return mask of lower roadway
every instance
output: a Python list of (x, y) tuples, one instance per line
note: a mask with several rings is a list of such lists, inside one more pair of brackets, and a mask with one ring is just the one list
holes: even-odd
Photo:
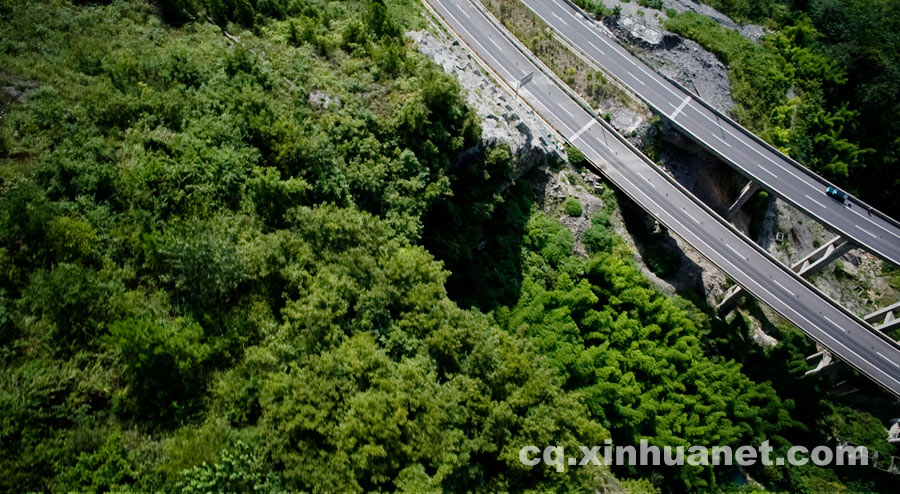
[(871, 211), (853, 196), (843, 203), (831, 199), (824, 193), (830, 183), (789, 158), (729, 119), (722, 118), (708, 106), (661, 76), (638, 58), (630, 53), (590, 21), (586, 19), (566, 0), (520, 0), (531, 10), (579, 51), (623, 84), (690, 137), (748, 177), (834, 231), (851, 240), (857, 245), (896, 265), (900, 265), (900, 224), (879, 212)]
[(694, 199), (686, 195), (616, 134), (612, 133), (527, 58), (484, 12), (467, 0), (425, 0), (451, 30), (511, 89), (525, 76), (533, 72), (533, 79), (518, 90), (518, 94), (540, 116), (575, 146), (612, 182), (673, 232), (685, 240), (742, 286), (837, 356), (895, 395), (900, 397), (900, 351), (896, 345), (871, 332), (861, 321), (845, 312), (736, 233)]

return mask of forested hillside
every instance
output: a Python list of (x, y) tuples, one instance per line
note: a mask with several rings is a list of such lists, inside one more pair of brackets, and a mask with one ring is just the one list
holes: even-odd
[(896, 218), (900, 216), (900, 201), (894, 192), (900, 185), (900, 125), (896, 116), (900, 109), (900, 3), (890, 0), (764, 0), (704, 0), (739, 21), (760, 23), (771, 32), (758, 44), (722, 27), (706, 16), (690, 12), (673, 16), (666, 24), (667, 28), (695, 40), (714, 53), (729, 67), (736, 114), (744, 124), (761, 133), (763, 137), (815, 171), (847, 188)]
[[(712, 319), (705, 307), (660, 293), (640, 272), (627, 246), (612, 231), (613, 196), (581, 240), (592, 251), (587, 258), (573, 254), (574, 237), (540, 202), (541, 174), (530, 174), (500, 194), (514, 169), (508, 149), (481, 144), (479, 126), (456, 81), (416, 51), (401, 33), (425, 26), (419, 1), (140, 1), (89, 2), (0, 0), (0, 411), (0, 491), (358, 492), (363, 491), (453, 492), (630, 490), (675, 492), (730, 488), (712, 468), (531, 468), (518, 461), (522, 446), (626, 444), (645, 438), (658, 445), (818, 444), (836, 429), (856, 441), (875, 444), (878, 419), (860, 410), (854, 424), (843, 423), (816, 378), (801, 380), (810, 343), (790, 328), (774, 329), (785, 342), (772, 352), (746, 346), (747, 327)], [(812, 467), (753, 471), (768, 487), (804, 491), (883, 488), (885, 480), (864, 470), (836, 471)]]
[[(428, 208), (451, 194), (450, 158), (478, 142), (479, 130), (454, 81), (405, 44), (397, 27), (413, 2), (393, 3), (398, 21), (377, 2), (322, 2), (282, 13), (291, 20), (270, 19), (254, 33), (231, 25), (243, 42), (234, 46), (214, 24), (199, 20), (173, 30), (147, 2), (133, 1), (99, 5), (5, 2), (1, 41), (4, 84), (20, 88), (21, 98), (4, 100), (0, 242), (2, 330), (0, 490), (300, 490), (346, 491), (402, 488), (417, 492), (435, 485), (448, 489), (550, 488), (557, 482), (597, 484), (600, 473), (586, 469), (554, 478), (545, 470), (528, 470), (517, 460), (520, 444), (594, 444), (609, 435), (589, 419), (580, 397), (561, 388), (559, 375), (521, 339), (506, 334), (486, 315), (457, 308), (443, 288), (448, 273), (418, 244)], [(508, 157), (490, 163), (508, 174)], [(328, 98), (316, 103), (316, 90)]]

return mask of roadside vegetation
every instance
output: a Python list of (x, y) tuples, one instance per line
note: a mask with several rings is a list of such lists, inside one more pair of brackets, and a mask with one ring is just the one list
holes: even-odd
[(900, 110), (900, 8), (896, 2), (877, 0), (816, 0), (801, 3), (781, 1), (710, 0), (706, 2), (738, 20), (760, 23), (771, 32), (758, 44), (700, 14), (686, 12), (672, 16), (665, 22), (666, 28), (698, 42), (729, 66), (736, 116), (746, 125), (805, 165), (895, 217), (900, 216), (900, 201), (894, 191), (900, 184), (900, 125), (893, 116)]
[[(881, 420), (863, 412), (852, 423), (839, 420), (816, 380), (801, 380), (808, 341), (791, 329), (771, 355), (747, 344), (741, 320), (723, 324), (698, 304), (659, 292), (642, 274), (613, 227), (609, 209), (594, 217), (582, 240), (591, 256), (575, 256), (571, 232), (540, 210), (540, 174), (529, 175), (506, 189), (514, 169), (508, 148), (484, 148), (475, 114), (467, 107), (458, 83), (414, 49), (401, 33), (425, 26), (418, 1), (217, 1), (0, 2), (0, 351), (0, 491), (360, 492), (365, 491), (588, 491), (621, 482), (626, 489), (668, 492), (708, 490), (724, 484), (710, 467), (676, 469), (528, 468), (518, 460), (524, 445), (600, 445), (608, 437), (623, 445), (645, 437), (657, 445), (819, 442), (834, 430), (862, 442), (878, 440), (867, 426)], [(882, 488), (881, 477), (812, 468), (754, 472), (777, 489)]]
[(597, 485), (603, 472), (582, 469), (561, 475), (520, 465), (517, 453), (522, 444), (594, 444), (609, 436), (575, 393), (565, 391), (549, 362), (477, 310), (462, 310), (446, 296), (447, 270), (422, 245), (424, 237), (459, 225), (428, 215), (460, 193), (472, 217), (491, 217), (497, 180), (509, 180), (509, 153), (474, 154), (471, 167), (451, 171), (451, 158), (479, 144), (479, 128), (455, 81), (408, 45), (399, 34), (422, 20), (417, 2), (316, 2), (288, 8), (276, 16), (260, 9), (245, 19), (235, 10), (219, 19), (237, 45), (202, 15), (218, 19), (212, 5), (173, 25), (168, 11), (162, 21), (150, 3), (137, 0), (106, 5), (59, 2), (3, 2), (0, 20), (0, 71), (22, 97), (3, 100), (0, 213), (0, 404), (0, 490), (251, 491), (473, 490), (538, 489)]
[(591, 69), (587, 63), (566, 47), (564, 43), (558, 39), (542, 20), (525, 5), (518, 0), (484, 0), (483, 5), (518, 39), (562, 80), (581, 96), (595, 109), (602, 102), (609, 99), (617, 99), (624, 104), (631, 102), (616, 85), (609, 81), (603, 73)]

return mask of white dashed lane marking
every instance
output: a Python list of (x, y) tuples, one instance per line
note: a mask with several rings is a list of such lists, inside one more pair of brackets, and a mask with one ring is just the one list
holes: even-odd
[(873, 238), (877, 238), (878, 237), (874, 234), (865, 229), (858, 225), (853, 225), (857, 228), (867, 234)]
[(793, 297), (796, 295), (779, 282), (777, 280), (773, 279), (772, 281)]
[(646, 176), (642, 175), (640, 175), (651, 187), (655, 189), (656, 187)]
[(890, 363), (894, 366), (898, 368), (900, 368), (900, 364), (897, 363), (885, 356), (879, 352), (876, 352), (876, 354), (884, 359)]
[(565, 25), (568, 25), (568, 23), (563, 19), (555, 13), (552, 13), (552, 15), (558, 19), (561, 22)]
[(826, 208), (826, 206), (813, 198), (806, 194), (803, 195), (809, 200), (823, 208)]

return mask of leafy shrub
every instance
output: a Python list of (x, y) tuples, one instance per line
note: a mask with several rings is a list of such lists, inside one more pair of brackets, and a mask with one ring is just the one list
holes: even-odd
[(658, 10), (662, 10), (663, 6), (663, 0), (638, 0), (637, 4), (642, 7), (655, 9)]
[(569, 197), (564, 201), (563, 206), (564, 211), (568, 216), (575, 217), (580, 217), (583, 211), (582, 206), (580, 202), (577, 198), (573, 197)]
[(605, 6), (602, 0), (575, 0), (576, 4), (583, 9), (593, 14), (599, 18), (607, 17), (611, 14), (611, 10)]
[(93, 250), (97, 241), (97, 235), (91, 224), (80, 218), (61, 216), (52, 220), (48, 226), (47, 239), (51, 249), (59, 260), (66, 261), (85, 259), (89, 257)]
[(577, 147), (570, 145), (567, 143), (563, 145), (568, 157), (569, 162), (577, 166), (585, 163), (586, 159), (584, 155)]
[(40, 258), (40, 249), (44, 244), (48, 224), (52, 219), (55, 213), (53, 205), (47, 200), (44, 191), (34, 184), (26, 182), (10, 189), (0, 196), (0, 239), (11, 248), (10, 254), (12, 255), (21, 250), (21, 246), (25, 245), (29, 246), (28, 252), (22, 254), (34, 258)]
[(597, 253), (610, 250), (614, 243), (616, 235), (612, 230), (612, 224), (609, 215), (605, 213), (601, 213), (592, 218), (592, 224), (585, 232), (583, 236), (583, 242), (590, 252)]
[(141, 317), (117, 321), (109, 325), (109, 343), (120, 351), (125, 364), (129, 396), (133, 402), (131, 411), (140, 417), (165, 421), (186, 414), (201, 388), (202, 378), (200, 372), (209, 348), (203, 343), (204, 333), (198, 324), (188, 319), (162, 320)]
[(526, 226), (525, 246), (532, 250), (539, 252), (541, 256), (555, 266), (571, 254), (574, 244), (574, 240), (569, 230), (561, 224), (542, 213), (535, 213), (531, 218)]
[(228, 225), (226, 219), (220, 217), (210, 220), (194, 219), (182, 222), (177, 222), (163, 231), (150, 237), (149, 250), (154, 263), (161, 272), (163, 279), (170, 282), (179, 299), (191, 307), (202, 310), (212, 310), (227, 302), (239, 283), (247, 278), (232, 227)]
[(132, 449), (134, 445), (128, 442), (121, 431), (117, 430), (108, 431), (107, 439), (96, 450), (80, 453), (74, 465), (63, 470), (57, 479), (58, 487), (67, 490), (89, 490), (95, 492), (133, 490), (129, 488), (140, 474), (134, 466), (136, 452)]
[(236, 441), (233, 445), (221, 451), (215, 462), (211, 464), (205, 463), (182, 472), (185, 479), (178, 483), (178, 488), (182, 493), (231, 492), (235, 493), (242, 492), (278, 492), (282, 490), (278, 484), (277, 478), (268, 478), (263, 461), (244, 441)]
[(120, 284), (103, 279), (99, 272), (76, 263), (61, 263), (51, 269), (36, 271), (32, 276), (23, 296), (31, 310), (46, 317), (51, 324), (50, 335), (61, 348), (88, 343), (101, 334), (106, 322), (110, 315), (110, 300), (113, 294), (122, 290)]

